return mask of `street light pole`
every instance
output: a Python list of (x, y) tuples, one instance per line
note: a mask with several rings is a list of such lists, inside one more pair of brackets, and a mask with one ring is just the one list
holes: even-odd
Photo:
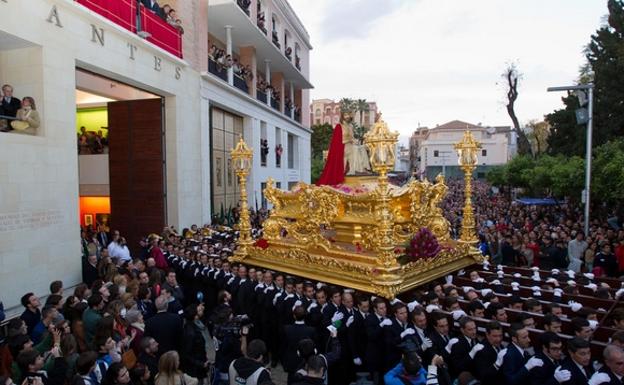
[(593, 126), (593, 94), (594, 84), (592, 83), (587, 84), (572, 86), (550, 87), (546, 90), (549, 92), (558, 91), (574, 91), (579, 90), (588, 92), (588, 113), (586, 137), (586, 156), (585, 187), (584, 227), (584, 231), (586, 238), (589, 234), (590, 197), (591, 185), (591, 162), (592, 148)]

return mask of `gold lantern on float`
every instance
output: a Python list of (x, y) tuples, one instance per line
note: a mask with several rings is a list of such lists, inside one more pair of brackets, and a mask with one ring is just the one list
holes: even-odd
[(247, 200), (246, 181), (252, 166), (251, 159), (252, 161), (253, 152), (245, 142), (241, 136), (235, 148), (231, 150), (232, 166), (239, 180), (240, 192), (240, 205), (239, 228), (239, 234), (238, 247), (232, 259), (235, 261), (241, 261), (247, 255), (248, 247), (253, 243), (251, 235), (251, 228), (249, 212)]
[(472, 189), (471, 187), (472, 175), (478, 163), (477, 150), (481, 148), (481, 143), (477, 142), (470, 131), (466, 129), (462, 141), (454, 145), (458, 155), (458, 161), (460, 168), (464, 171), (465, 189), (464, 193), (465, 197), (465, 201), (463, 210), (462, 225), (460, 238), (460, 242), (471, 244), (477, 243), (475, 220), (472, 205), (471, 197)]

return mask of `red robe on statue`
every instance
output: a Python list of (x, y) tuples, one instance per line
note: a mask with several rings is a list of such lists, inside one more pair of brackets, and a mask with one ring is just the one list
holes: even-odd
[(342, 128), (340, 124), (337, 124), (334, 129), (328, 152), (328, 155), (326, 163), (321, 175), (315, 185), (336, 185), (344, 182), (344, 145), (342, 141)]

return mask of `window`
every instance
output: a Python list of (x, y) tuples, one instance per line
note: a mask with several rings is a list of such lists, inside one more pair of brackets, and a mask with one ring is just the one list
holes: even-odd
[(434, 150), (433, 152), (433, 156), (435, 157), (439, 157), (439, 152), (438, 150)]
[(485, 157), (486, 155), (487, 157), (487, 151), (486, 149), (482, 149), (482, 153), (481, 155)]
[(321, 114), (321, 109), (316, 109), (315, 114), (316, 116), (320, 116)]
[(288, 134), (287, 139), (287, 143), (288, 147), (287, 152), (287, 159), (288, 165), (286, 166), (290, 169), (293, 169), (297, 167), (297, 163), (296, 154), (298, 153), (297, 144), (297, 139), (294, 135), (290, 134)]

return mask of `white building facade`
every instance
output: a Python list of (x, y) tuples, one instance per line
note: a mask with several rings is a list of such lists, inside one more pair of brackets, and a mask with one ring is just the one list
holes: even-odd
[(475, 178), (483, 179), (488, 170), (493, 166), (505, 164), (510, 159), (509, 146), (509, 130), (502, 127), (485, 127), (455, 120), (431, 129), (424, 127), (416, 131), (410, 139), (411, 152), (417, 154), (416, 161), (416, 167), (420, 178), (427, 178), (431, 180), (441, 173), (448, 177), (460, 177), (464, 175), (458, 165), (458, 157), (453, 145), (462, 140), (465, 130), (470, 130), (477, 141), (481, 142), (482, 147), (478, 154), (478, 165), (475, 172)]

